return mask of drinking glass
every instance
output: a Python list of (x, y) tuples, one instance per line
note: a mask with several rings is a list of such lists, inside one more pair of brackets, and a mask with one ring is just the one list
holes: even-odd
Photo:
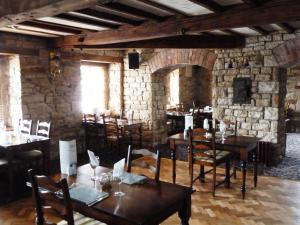
[(226, 126), (225, 122), (221, 121), (220, 124), (220, 131), (222, 135), (222, 141), (223, 143), (225, 139), (226, 141), (225, 137), (225, 134), (227, 126)]
[(90, 165), (94, 172), (94, 176), (91, 177), (92, 182), (93, 181), (96, 181), (98, 179), (96, 175), (96, 169), (99, 165), (99, 157), (97, 156), (94, 157), (98, 160), (90, 160)]
[(114, 192), (114, 195), (120, 197), (124, 196), (125, 194), (123, 191), (122, 193), (121, 186), (124, 176), (124, 173), (122, 172), (121, 174), (120, 172), (118, 176), (113, 179), (117, 182), (118, 182), (118, 191)]
[(99, 182), (101, 187), (101, 191), (103, 191), (105, 185), (108, 185), (109, 181), (109, 177), (107, 173), (102, 173), (98, 179)]

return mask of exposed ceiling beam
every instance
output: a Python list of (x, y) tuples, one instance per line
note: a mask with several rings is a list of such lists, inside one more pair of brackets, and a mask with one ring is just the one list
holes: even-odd
[(19, 24), (22, 25), (38, 28), (45, 29), (47, 29), (48, 30), (62, 32), (74, 34), (80, 34), (81, 32), (81, 30), (79, 29), (70, 28), (70, 27), (62, 25), (58, 25), (53, 23), (49, 23), (37, 21), (26, 21)]
[(215, 2), (210, 0), (188, 0), (190, 1), (201, 6), (206, 8), (210, 10), (210, 11), (217, 12), (221, 12), (225, 9), (222, 6)]
[(183, 16), (187, 16), (189, 15), (181, 11), (171, 7), (166, 6), (162, 4), (160, 4), (156, 2), (148, 0), (140, 0), (138, 1), (154, 7), (162, 10), (165, 11), (175, 14)]
[(257, 6), (261, 4), (261, 3), (263, 3), (258, 0), (241, 0), (245, 3), (251, 5)]
[(277, 24), (277, 25), (287, 32), (290, 33), (294, 33), (294, 32), (296, 29), (287, 23), (281, 23)]
[(99, 6), (103, 7), (117, 11), (128, 14), (140, 17), (146, 19), (148, 19), (156, 21), (161, 21), (165, 19), (165, 18), (149, 12), (145, 11), (123, 4), (116, 2), (108, 2), (110, 3), (102, 4)]
[(135, 41), (172, 36), (176, 36), (182, 33), (183, 28), (187, 32), (201, 32), (210, 31), (218, 29), (226, 29), (250, 26), (255, 26), (263, 24), (280, 23), (288, 21), (300, 20), (300, 1), (288, 0), (272, 0), (263, 5), (255, 7), (249, 6), (242, 9), (237, 9), (237, 8), (216, 14), (203, 15), (186, 18), (171, 18), (165, 21), (159, 23), (155, 22), (146, 22), (143, 24), (135, 27), (123, 26), (118, 29), (80, 35), (75, 35), (59, 38), (56, 42), (57, 46), (90, 45), (96, 45)]
[(266, 35), (270, 34), (270, 32), (266, 30), (259, 26), (250, 26), (249, 28), (261, 34), (262, 35)]
[(110, 44), (106, 45), (90, 46), (79, 46), (77, 47), (84, 48), (110, 49), (118, 49), (141, 48), (241, 48), (245, 46), (245, 38), (231, 36), (225, 35), (211, 35), (207, 36), (203, 35), (181, 35), (179, 36), (171, 37), (140, 41), (123, 43)]
[(87, 18), (77, 16), (69, 14), (60, 14), (55, 16), (54, 17), (54, 18), (58, 18), (68, 20), (74, 22), (84, 23), (90, 25), (103, 27), (108, 28), (115, 29), (119, 27), (119, 25), (114, 24), (102, 21), (95, 20)]
[(132, 25), (138, 25), (142, 23), (141, 21), (140, 21), (129, 19), (125, 17), (120, 16), (105, 12), (96, 10), (96, 9), (87, 8), (85, 9), (81, 9), (76, 11), (76, 12), (87, 15), (92, 16), (98, 18), (109, 20), (121, 23), (131, 24)]
[(61, 55), (63, 59), (74, 60), (78, 60), (95, 61), (105, 63), (121, 63), (123, 62), (123, 58), (121, 57), (109, 56), (103, 55), (105, 56), (85, 53), (67, 52), (62, 52)]
[(17, 0), (4, 0), (9, 3), (7, 3), (8, 10), (5, 11), (5, 8), (1, 10), (0, 21), (0, 27), (4, 27), (8, 25), (14, 25), (18, 23), (38, 18), (51, 16), (65, 12), (77, 10), (83, 8), (91, 7), (97, 3), (98, 4), (105, 3), (105, 0), (45, 0), (41, 1), (25, 0), (21, 1)]

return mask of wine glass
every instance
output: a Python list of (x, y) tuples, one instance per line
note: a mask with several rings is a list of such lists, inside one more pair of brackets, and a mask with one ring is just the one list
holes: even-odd
[(99, 165), (100, 164), (99, 162), (99, 158), (100, 157), (96, 156), (95, 157), (96, 160), (91, 160), (90, 158), (90, 165), (94, 172), (94, 176), (91, 177), (92, 182), (93, 181), (95, 181), (99, 178), (96, 176), (96, 169)]
[(124, 196), (125, 194), (123, 191), (122, 193), (121, 186), (124, 176), (124, 171), (122, 171), (117, 175), (119, 176), (114, 177), (114, 179), (117, 183), (118, 181), (118, 191), (114, 192), (114, 195), (120, 197)]
[(223, 143), (226, 139), (225, 138), (226, 127), (227, 129), (226, 123), (223, 121), (221, 121), (220, 124), (220, 131), (222, 135), (222, 141)]

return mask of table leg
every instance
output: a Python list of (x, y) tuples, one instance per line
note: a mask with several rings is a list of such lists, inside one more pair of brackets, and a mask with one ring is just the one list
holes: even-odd
[(50, 141), (46, 141), (42, 144), (43, 160), (43, 172), (46, 174), (44, 175), (49, 175), (50, 173), (49, 168), (50, 170)]
[(191, 195), (190, 195), (185, 199), (184, 203), (178, 213), (181, 220), (181, 225), (189, 225), (189, 221), (191, 214)]
[(242, 183), (241, 190), (243, 199), (245, 199), (246, 185), (246, 179), (247, 167), (247, 163), (246, 161), (242, 161), (241, 163), (242, 171), (242, 180), (243, 178)]
[(172, 167), (172, 174), (173, 182), (175, 185), (176, 181), (176, 148), (171, 150)]
[(257, 147), (256, 147), (253, 154), (254, 171), (254, 187), (257, 187), (257, 173), (258, 167), (257, 169), (258, 165), (257, 159), (258, 157), (258, 151)]

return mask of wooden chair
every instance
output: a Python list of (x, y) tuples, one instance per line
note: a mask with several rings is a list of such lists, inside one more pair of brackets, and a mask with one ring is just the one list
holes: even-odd
[(50, 136), (50, 132), (51, 122), (42, 122), (38, 120), (37, 123), (36, 135), (39, 136), (48, 137)]
[(109, 145), (111, 150), (114, 145), (117, 145), (117, 148), (120, 153), (121, 148), (121, 144), (123, 140), (123, 137), (122, 132), (118, 125), (117, 118), (117, 117), (112, 118), (111, 120), (107, 120), (106, 116), (104, 115), (102, 115), (102, 120), (104, 127), (105, 144), (106, 146)]
[[(156, 181), (159, 181), (160, 173), (160, 152), (158, 149), (156, 154), (146, 149), (133, 150), (131, 149), (131, 145), (128, 146), (127, 165), (127, 172), (131, 172), (132, 166), (135, 166), (143, 168), (148, 169), (153, 173)], [(134, 160), (132, 160), (132, 155), (141, 155), (144, 157)], [(153, 160), (155, 161), (155, 165), (152, 165), (151, 162), (148, 161)]]
[(94, 151), (95, 154), (99, 155), (102, 148), (104, 147), (105, 139), (104, 125), (100, 123), (97, 123), (97, 118), (96, 114), (83, 114), (83, 118), (84, 136), (84, 145), (85, 151), (90, 150)]
[(32, 120), (21, 120), (20, 118), (19, 123), (19, 129), (21, 133), (26, 134), (31, 134)]
[[(201, 128), (197, 128), (199, 129), (189, 130), (189, 139), (188, 156), (190, 176), (190, 186), (192, 187), (194, 182), (198, 179), (202, 182), (204, 182), (205, 174), (212, 172), (213, 176), (212, 187), (212, 195), (215, 196), (215, 191), (217, 187), (224, 183), (225, 183), (228, 188), (230, 187), (230, 165), (231, 153), (226, 151), (218, 150), (215, 147), (215, 130), (213, 129), (211, 130), (212, 136), (211, 140), (208, 140), (205, 136), (206, 131)], [(226, 170), (225, 179), (220, 182), (216, 182), (217, 170), (217, 166), (223, 163), (226, 163)], [(194, 164), (200, 165), (200, 172), (199, 176), (194, 179), (193, 177), (194, 169)], [(213, 168), (205, 172), (204, 166), (212, 167)]]
[[(36, 224), (39, 225), (102, 225), (106, 225), (100, 221), (96, 221), (91, 218), (85, 217), (78, 213), (73, 213), (73, 208), (71, 202), (68, 185), (66, 179), (63, 179), (57, 183), (45, 176), (36, 176), (31, 168), (28, 172), (32, 188), (32, 194), (36, 207)], [(51, 223), (46, 221), (45, 214), (45, 210), (50, 210), (63, 220), (58, 223)], [(58, 191), (62, 191), (62, 199), (59, 199), (56, 194)]]
[[(8, 181), (9, 188), (8, 186), (9, 192), (9, 197), (12, 198), (13, 194), (13, 176), (12, 171), (13, 173), (12, 169), (9, 164), (8, 160), (4, 157), (2, 158), (1, 156), (0, 161), (0, 174), (3, 174), (7, 175)], [(2, 178), (0, 179), (3, 179), (3, 176), (1, 176)]]
[[(41, 161), (43, 157), (43, 153), (41, 150), (35, 149), (22, 149), (18, 154), (16, 157), (22, 161), (24, 166), (26, 169), (30, 168), (34, 168), (39, 171), (39, 167), (41, 163)], [(49, 137), (50, 133), (51, 122), (42, 122), (38, 120), (37, 124), (36, 135), (38, 136)]]

